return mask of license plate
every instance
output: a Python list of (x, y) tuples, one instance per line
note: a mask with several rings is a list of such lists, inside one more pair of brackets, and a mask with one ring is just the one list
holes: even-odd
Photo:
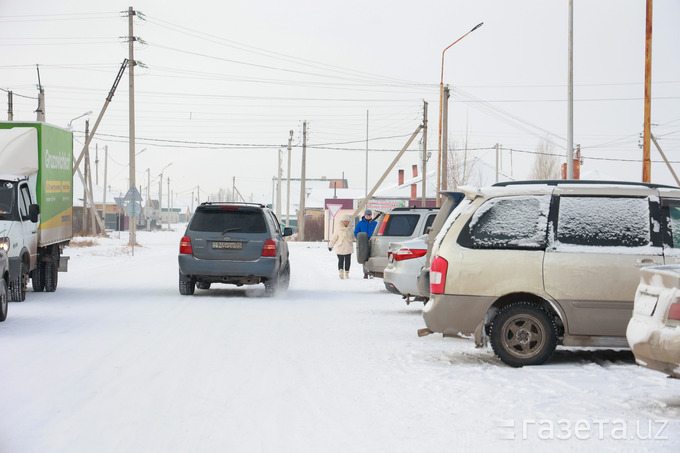
[(634, 312), (641, 315), (646, 316), (651, 316), (654, 311), (658, 301), (658, 296), (646, 293), (640, 293), (635, 302), (634, 307)]
[(213, 242), (212, 244), (212, 248), (215, 249), (242, 249), (242, 242), (230, 242), (221, 241), (217, 242)]

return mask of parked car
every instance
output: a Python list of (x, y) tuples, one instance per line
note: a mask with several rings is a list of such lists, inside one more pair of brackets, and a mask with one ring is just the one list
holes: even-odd
[(420, 331), (421, 335), (437, 332), (450, 336), (474, 338), (477, 346), (483, 346), (489, 340), (496, 355), (509, 366), (542, 364), (551, 357), (557, 345), (627, 347), (625, 335), (641, 267), (680, 262), (680, 241), (674, 241), (674, 237), (680, 237), (680, 188), (638, 183), (587, 181), (523, 181), (497, 184), (493, 187), (466, 191), (466, 199), (445, 223), (435, 241), (430, 269), (431, 301), (424, 307), (423, 314), (427, 328)]
[(6, 320), (8, 312), (8, 306), (9, 294), (8, 290), (9, 286), (9, 260), (5, 248), (0, 245), (0, 323)]
[(396, 294), (402, 295), (408, 305), (412, 301), (418, 301), (427, 302), (428, 297), (423, 297), (419, 292), (417, 278), (421, 270), (425, 264), (425, 256), (427, 252), (427, 245), (426, 241), (427, 235), (424, 235), (411, 240), (400, 242), (392, 242), (389, 244), (388, 259), (388, 264), (384, 271), (383, 280), (387, 290)]
[(403, 207), (393, 209), (382, 215), (372, 237), (369, 239), (365, 233), (358, 233), (357, 238), (357, 260), (372, 276), (383, 277), (383, 273), (387, 263), (389, 246), (390, 242), (396, 242), (408, 240), (425, 234), (432, 223), (438, 211), (438, 208)]
[(444, 224), (452, 213), (465, 198), (465, 194), (461, 192), (448, 191), (440, 192), (441, 198), (441, 205), (435, 218), (427, 233), (427, 237), (426, 241), (427, 247), (427, 252), (424, 260), (425, 264), (420, 270), (417, 279), (418, 294), (428, 301), (430, 296), (430, 287), (429, 276), (432, 247), (436, 237)]
[(181, 240), (179, 254), (179, 290), (181, 295), (193, 295), (196, 287), (208, 290), (213, 283), (233, 284), (238, 286), (264, 283), (266, 295), (273, 295), (276, 291), (288, 289), (290, 274), (289, 251), (284, 237), (293, 234), (289, 227), (281, 231), (279, 222), (272, 210), (260, 204), (248, 203), (215, 203), (207, 202), (198, 206), (189, 223), (184, 236)]
[(640, 365), (662, 372), (674, 378), (680, 378), (680, 265), (670, 265), (649, 267), (641, 270), (641, 277), (635, 296), (633, 313), (626, 332), (628, 342), (635, 356), (636, 362)]

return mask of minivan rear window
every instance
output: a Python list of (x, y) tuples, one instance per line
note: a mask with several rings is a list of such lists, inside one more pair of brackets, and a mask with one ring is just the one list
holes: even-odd
[(205, 209), (196, 211), (188, 228), (193, 231), (226, 233), (227, 232), (256, 233), (267, 233), (265, 221), (262, 212), (257, 210), (237, 209), (224, 210), (222, 209)]

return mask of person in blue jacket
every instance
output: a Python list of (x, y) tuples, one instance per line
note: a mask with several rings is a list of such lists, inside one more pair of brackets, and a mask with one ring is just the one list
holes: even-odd
[[(369, 239), (370, 239), (376, 227), (377, 223), (376, 221), (372, 219), (372, 211), (368, 209), (364, 211), (364, 215), (360, 221), (358, 221), (355, 227), (354, 234), (355, 238), (360, 232), (366, 232)], [(364, 265), (364, 279), (369, 278), (369, 274)]]

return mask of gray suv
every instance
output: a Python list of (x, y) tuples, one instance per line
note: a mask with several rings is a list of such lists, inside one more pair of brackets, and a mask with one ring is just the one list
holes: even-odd
[(183, 295), (193, 295), (196, 287), (200, 289), (209, 289), (212, 283), (225, 283), (240, 286), (264, 283), (266, 295), (272, 296), (276, 291), (288, 289), (290, 275), (289, 250), (284, 237), (292, 235), (292, 230), (288, 227), (281, 231), (279, 222), (273, 212), (263, 205), (251, 203), (213, 203), (209, 202), (200, 204), (193, 215), (181, 240), (178, 260), (179, 264), (179, 292)]

